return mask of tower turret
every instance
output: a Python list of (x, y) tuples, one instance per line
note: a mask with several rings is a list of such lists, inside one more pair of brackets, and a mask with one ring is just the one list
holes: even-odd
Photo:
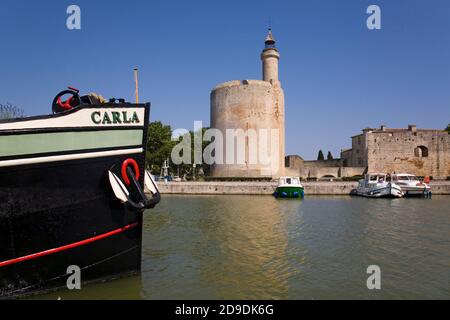
[(261, 55), (261, 59), (263, 63), (263, 80), (269, 82), (273, 84), (277, 84), (279, 82), (278, 77), (278, 62), (280, 58), (280, 54), (275, 45), (275, 40), (272, 33), (272, 31), (269, 27), (269, 31), (265, 41), (265, 47)]

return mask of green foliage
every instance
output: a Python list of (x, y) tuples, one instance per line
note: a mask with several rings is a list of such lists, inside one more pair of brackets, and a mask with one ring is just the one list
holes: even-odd
[(324, 155), (322, 150), (320, 150), (318, 154), (318, 156), (317, 160), (322, 161), (324, 160)]
[[(197, 164), (194, 169), (193, 165), (195, 158), (194, 152), (195, 150), (195, 140), (194, 131), (189, 131), (190, 138), (191, 144), (191, 164), (182, 164), (174, 167), (172, 172), (177, 175), (179, 170), (180, 177), (184, 177), (188, 180), (192, 180), (194, 175), (194, 171), (195, 169), (195, 176), (196, 180), (200, 179), (201, 180), (210, 175), (211, 170), (210, 165), (203, 163), (203, 153), (205, 149), (211, 142), (202, 140), (202, 146), (201, 150), (202, 164)], [(202, 137), (209, 128), (202, 128)], [(183, 140), (184, 136), (181, 136), (175, 145), (179, 143)]]
[(148, 135), (147, 150), (146, 155), (147, 165), (153, 174), (160, 174), (162, 163), (170, 157), (172, 148), (176, 144), (171, 139), (172, 135), (172, 131), (170, 125), (164, 125), (159, 121), (150, 123), (148, 130)]
[(330, 161), (335, 159), (333, 157), (331, 151), (329, 151), (327, 156), (327, 160)]
[(5, 103), (7, 104), (0, 104), (0, 120), (5, 119), (21, 118), (25, 116), (24, 110), (21, 109), (9, 103)]
[(445, 130), (450, 134), (450, 125), (449, 123)]
[[(178, 140), (172, 141), (172, 130), (170, 126), (162, 124), (160, 121), (150, 123), (148, 133), (147, 153), (146, 154), (147, 166), (153, 174), (158, 175), (160, 174), (162, 165), (165, 160), (169, 159), (169, 174), (173, 176), (179, 174), (180, 177), (192, 178), (194, 173), (194, 169), (192, 164), (184, 164), (176, 165), (170, 162), (172, 149), (183, 140), (186, 136), (180, 136)], [(196, 179), (204, 176), (208, 176), (210, 172), (210, 166), (204, 163), (196, 166), (195, 171)], [(194, 163), (194, 132), (190, 131), (187, 135), (190, 135), (191, 147), (191, 162)], [(203, 155), (203, 151), (210, 142), (206, 141), (202, 141), (202, 157)], [(202, 138), (204, 133), (209, 128), (202, 128)]]
[[(211, 165), (209, 165), (204, 163), (200, 166), (202, 167), (203, 174), (205, 177), (210, 175), (211, 169)], [(213, 142), (207, 141), (203, 141), (202, 144), (202, 156), (206, 147)], [(202, 128), (202, 137), (203, 137), (205, 133), (209, 128)]]

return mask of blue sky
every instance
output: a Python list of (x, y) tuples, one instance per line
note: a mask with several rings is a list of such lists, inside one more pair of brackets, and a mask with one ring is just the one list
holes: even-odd
[[(10, 102), (23, 108), (27, 115), (51, 113), (51, 102), (55, 94), (70, 84), (85, 92), (97, 92), (107, 97), (122, 97), (133, 101), (134, 89), (132, 70), (134, 66), (140, 67), (140, 99), (152, 103), (152, 120), (160, 120), (176, 128), (193, 129), (193, 120), (202, 120), (209, 125), (209, 95), (212, 88), (219, 83), (236, 79), (261, 79), (261, 65), (259, 57), (270, 20), (280, 53), (280, 76), (286, 97), (286, 133), (287, 153), (300, 155), (307, 159), (316, 158), (319, 149), (330, 150), (338, 157), (340, 149), (350, 147), (350, 136), (358, 134), (363, 127), (385, 124), (391, 127), (406, 127), (409, 123), (428, 128), (444, 128), (450, 121), (450, 0), (370, 0), (327, 1), (323, 0), (293, 1), (133, 1), (41, 1), (1, 0), (0, 5), (0, 103)], [(71, 4), (80, 5), (82, 14), (82, 30), (69, 32), (66, 27), (66, 8)], [(371, 4), (378, 4), (382, 11), (382, 30), (371, 31), (366, 28), (366, 8)]]

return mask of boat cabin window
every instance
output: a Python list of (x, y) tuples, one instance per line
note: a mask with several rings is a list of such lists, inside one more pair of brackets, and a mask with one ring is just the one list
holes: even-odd
[(291, 178), (287, 178), (286, 181), (287, 184), (292, 184), (292, 179)]
[(399, 181), (421, 181), (417, 178), (419, 177), (413, 176), (398, 176), (397, 179)]
[(373, 175), (372, 177), (371, 175), (369, 181), (372, 182), (384, 182), (386, 180), (386, 176), (382, 175)]

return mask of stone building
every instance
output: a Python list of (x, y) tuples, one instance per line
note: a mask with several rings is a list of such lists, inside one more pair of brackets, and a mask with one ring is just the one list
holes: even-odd
[(305, 160), (297, 155), (288, 155), (285, 160), (285, 171), (288, 176), (298, 176), (305, 180), (331, 180), (359, 176), (363, 175), (366, 170), (366, 167), (354, 167), (344, 166), (344, 162), (343, 159), (324, 160)]
[[(261, 55), (262, 65), (262, 80), (238, 80), (222, 83), (215, 87), (211, 93), (211, 127), (221, 131), (223, 138), (223, 155), (225, 163), (221, 164), (217, 163), (212, 166), (211, 174), (216, 177), (278, 177), (283, 175), (285, 150), (285, 127), (284, 94), (278, 75), (278, 64), (280, 57), (279, 52), (275, 45), (275, 40), (270, 29)], [(240, 146), (236, 140), (235, 150), (227, 150), (226, 144), (240, 138), (226, 135), (229, 130), (241, 130), (246, 133), (252, 131), (258, 133), (258, 142), (251, 140), (249, 134), (244, 137), (244, 161), (240, 161), (236, 158), (234, 162), (226, 162), (226, 155), (237, 153), (236, 148)], [(271, 160), (270, 163), (258, 157), (250, 159), (255, 146), (260, 143), (260, 129), (266, 130), (270, 140), (271, 133), (279, 133), (274, 144), (268, 143), (266, 153)]]
[(305, 161), (299, 156), (294, 155), (286, 157), (286, 174), (291, 175), (297, 175), (305, 179), (335, 179), (359, 176), (367, 172), (406, 173), (415, 174), (419, 176), (430, 176), (434, 179), (447, 179), (450, 175), (450, 136), (446, 130), (418, 129), (415, 125), (411, 125), (406, 129), (393, 129), (382, 126), (378, 129), (365, 128), (361, 134), (352, 137), (352, 149), (342, 149), (340, 159), (316, 161)]
[(388, 128), (384, 125), (377, 129), (365, 128), (361, 134), (352, 137), (352, 149), (342, 150), (341, 156), (344, 167), (366, 167), (368, 172), (412, 173), (421, 176), (431, 176), (435, 179), (446, 179), (450, 174), (450, 136), (447, 131), (441, 130), (418, 129), (415, 125), (409, 125), (407, 129), (396, 129)]
[[(278, 66), (280, 54), (275, 45), (275, 40), (270, 29), (261, 55), (262, 65), (262, 80), (235, 80), (220, 84), (211, 91), (211, 127), (220, 131), (223, 139), (219, 158), (222, 157), (222, 161), (213, 165), (211, 169), (212, 177), (270, 177), (275, 178), (285, 175), (297, 176), (316, 179), (354, 177), (369, 172), (411, 173), (420, 176), (431, 176), (435, 179), (445, 179), (450, 176), (450, 136), (445, 130), (432, 130), (418, 129), (414, 124), (405, 129), (392, 129), (382, 126), (378, 129), (364, 129), (362, 133), (352, 137), (352, 148), (341, 151), (341, 159), (318, 161), (306, 161), (298, 156), (285, 156), (285, 122), (284, 93), (278, 77)], [(265, 151), (270, 159), (269, 163), (260, 158), (261, 136), (261, 129), (269, 133), (269, 145)], [(275, 145), (270, 139), (272, 131), (278, 132)], [(256, 133), (256, 141), (250, 133)], [(242, 151), (240, 160), (236, 154)], [(256, 160), (254, 154), (255, 146), (257, 151)], [(228, 131), (235, 132), (228, 136)], [(232, 160), (227, 159), (231, 153)]]

